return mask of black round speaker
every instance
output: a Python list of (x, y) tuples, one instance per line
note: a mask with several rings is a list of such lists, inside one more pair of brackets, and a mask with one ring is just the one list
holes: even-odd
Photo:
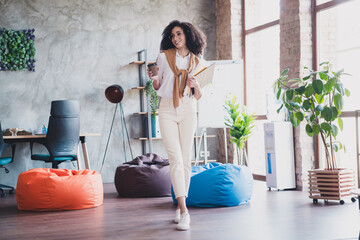
[(112, 103), (118, 103), (122, 101), (124, 93), (123, 88), (120, 86), (115, 84), (110, 86), (105, 90), (105, 95), (108, 101), (110, 101)]

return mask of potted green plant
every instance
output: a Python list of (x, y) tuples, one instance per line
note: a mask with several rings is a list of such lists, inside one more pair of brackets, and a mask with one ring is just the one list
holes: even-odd
[(341, 184), (339, 180), (334, 189), (331, 189), (336, 179), (341, 179), (345, 175), (349, 177), (353, 175), (353, 170), (338, 169), (334, 153), (343, 148), (342, 143), (336, 138), (340, 129), (341, 132), (343, 128), (343, 122), (340, 116), (343, 105), (343, 98), (350, 95), (350, 91), (344, 87), (341, 81), (341, 76), (346, 74), (341, 70), (336, 72), (332, 71), (330, 62), (325, 62), (320, 64), (319, 71), (315, 71), (305, 67), (310, 73), (302, 78), (296, 78), (288, 80), (287, 74), (289, 69), (284, 70), (274, 84), (274, 89), (276, 94), (276, 98), (281, 101), (281, 105), (276, 112), (278, 112), (284, 107), (287, 109), (290, 121), (294, 127), (299, 126), (300, 122), (306, 121), (305, 129), (308, 136), (313, 137), (315, 134), (320, 136), (325, 153), (325, 169), (309, 170), (309, 184), (310, 196), (316, 204), (317, 199), (334, 200), (339, 200), (343, 204), (341, 189)]
[(156, 111), (158, 107), (159, 99), (157, 93), (154, 89), (153, 86), (151, 78), (147, 83), (145, 87), (145, 91), (147, 96), (148, 96), (150, 101), (151, 115), (151, 121), (152, 137), (156, 137), (156, 117), (157, 113)]
[(232, 138), (229, 140), (237, 146), (237, 154), (239, 161), (239, 165), (247, 165), (247, 159), (246, 152), (244, 148), (246, 142), (251, 135), (254, 124), (255, 118), (254, 114), (249, 114), (244, 106), (240, 109), (240, 104), (238, 103), (236, 95), (230, 94), (228, 98), (225, 102), (224, 108), (228, 114), (225, 118), (225, 125), (230, 128), (230, 137)]

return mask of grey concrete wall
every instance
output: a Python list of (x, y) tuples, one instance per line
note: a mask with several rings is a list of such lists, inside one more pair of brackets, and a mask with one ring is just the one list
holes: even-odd
[[(3, 128), (23, 128), (34, 133), (40, 133), (42, 124), (47, 124), (51, 100), (68, 99), (79, 100), (81, 105), (81, 132), (101, 132), (101, 137), (88, 137), (88, 148), (92, 169), (99, 171), (101, 164), (115, 106), (105, 99), (104, 91), (109, 85), (118, 84), (124, 88), (125, 95), (122, 101), (127, 123), (132, 135), (139, 127), (132, 114), (139, 111), (139, 92), (130, 88), (138, 86), (138, 67), (128, 64), (137, 59), (137, 51), (147, 48), (149, 59), (154, 60), (158, 55), (162, 29), (173, 19), (192, 22), (204, 31), (208, 38), (208, 47), (205, 53), (205, 59), (214, 60), (216, 52), (215, 0), (64, 0), (34, 0), (30, 1), (14, 0), (0, 0), (0, 27), (17, 30), (31, 28), (35, 28), (36, 66), (36, 72), (0, 72), (0, 119)], [(17, 144), (15, 161), (7, 166), (11, 173), (7, 174), (0, 168), (0, 183), (15, 185), (19, 174), (24, 171), (38, 167), (50, 167), (50, 165), (39, 161), (31, 161), (28, 143)], [(104, 168), (102, 172), (104, 182), (113, 182), (115, 168), (124, 161), (124, 153), (122, 149), (120, 117), (118, 113), (115, 123)], [(161, 141), (154, 141), (153, 151), (165, 157), (167, 156)], [(131, 140), (132, 149), (135, 156), (141, 155), (141, 143), (136, 140)], [(65, 163), (59, 167), (76, 169), (71, 163)]]

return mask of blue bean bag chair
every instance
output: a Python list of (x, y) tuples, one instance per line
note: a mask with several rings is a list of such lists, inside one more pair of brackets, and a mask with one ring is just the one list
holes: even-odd
[[(192, 168), (192, 174), (189, 191), (189, 194), (186, 200), (187, 206), (204, 207), (226, 207), (235, 206), (246, 203), (251, 199), (253, 188), (253, 177), (249, 168), (245, 166), (238, 166), (231, 164), (209, 163), (203, 166), (196, 166)], [(177, 204), (173, 189), (171, 189), (172, 197), (175, 204)]]

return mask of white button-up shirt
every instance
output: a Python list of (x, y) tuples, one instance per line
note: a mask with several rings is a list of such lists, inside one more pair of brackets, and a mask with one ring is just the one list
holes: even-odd
[[(174, 74), (169, 65), (166, 56), (164, 52), (161, 52), (158, 56), (157, 61), (157, 65), (159, 69), (158, 74), (160, 85), (159, 89), (157, 91), (158, 96), (164, 98), (173, 98), (174, 75)], [(190, 55), (189, 53), (187, 56), (183, 57), (179, 55), (178, 51), (176, 51), (176, 64), (179, 69), (186, 69), (189, 67)], [(193, 70), (193, 71), (189, 73), (189, 76), (191, 76), (196, 72), (199, 65), (199, 63)], [(179, 82), (179, 87), (181, 82), (181, 77), (180, 75)]]

